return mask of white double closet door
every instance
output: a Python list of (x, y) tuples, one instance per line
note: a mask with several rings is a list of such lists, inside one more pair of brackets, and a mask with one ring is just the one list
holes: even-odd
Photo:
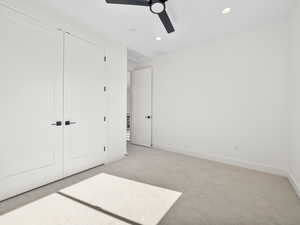
[(104, 115), (106, 102), (103, 89), (105, 78), (103, 57), (105, 52), (101, 47), (51, 28), (46, 27), (0, 6), (0, 25), (1, 29), (0, 48), (0, 106), (0, 201), (78, 172), (104, 163), (105, 129)]

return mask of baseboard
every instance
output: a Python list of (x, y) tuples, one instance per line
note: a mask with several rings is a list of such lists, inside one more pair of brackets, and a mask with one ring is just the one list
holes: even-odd
[(264, 166), (259, 164), (242, 161), (230, 158), (223, 157), (212, 155), (204, 154), (188, 151), (183, 152), (169, 146), (160, 146), (156, 145), (152, 148), (167, 151), (168, 151), (185, 155), (187, 155), (195, 157), (202, 159), (218, 162), (226, 164), (254, 170), (280, 176), (287, 177), (289, 181), (294, 189), (298, 197), (300, 198), (300, 184), (296, 181), (295, 176), (293, 176), (292, 172), (288, 172), (284, 170), (268, 166)]
[(153, 148), (177, 153), (191, 156), (203, 159), (222, 163), (230, 165), (237, 166), (258, 171), (281, 176), (288, 177), (288, 172), (282, 169), (276, 168), (270, 166), (266, 166), (254, 163), (251, 163), (244, 161), (237, 160), (232, 158), (216, 156), (217, 155), (204, 154), (188, 151), (180, 151), (177, 149), (173, 148), (169, 146), (154, 145)]
[(292, 174), (291, 171), (288, 176), (289, 181), (293, 187), (295, 191), (299, 198), (300, 198), (300, 184), (298, 183), (297, 182), (295, 178)]

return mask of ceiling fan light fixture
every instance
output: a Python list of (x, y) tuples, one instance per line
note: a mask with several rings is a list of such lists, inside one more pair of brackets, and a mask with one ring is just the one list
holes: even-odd
[(155, 14), (159, 14), (163, 12), (164, 10), (165, 12), (165, 4), (163, 2), (157, 1), (152, 3), (151, 2), (150, 8), (151, 12), (153, 12)]

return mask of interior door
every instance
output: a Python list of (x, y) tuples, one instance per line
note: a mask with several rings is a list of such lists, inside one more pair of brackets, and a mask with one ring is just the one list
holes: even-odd
[(0, 46), (0, 99), (1, 105), (0, 116), (1, 120), (0, 131), (0, 200), (5, 199), (61, 178), (62, 176), (62, 144), (63, 130), (61, 126), (56, 126), (56, 121), (62, 120), (62, 69), (63, 55), (62, 51), (63, 41), (62, 33), (54, 29), (44, 27), (32, 21), (25, 17), (0, 6), (0, 25), (1, 29)]
[(132, 73), (131, 81), (132, 99), (132, 116), (131, 133), (132, 137), (131, 142), (134, 144), (141, 145), (149, 147), (152, 145), (152, 103), (152, 68), (144, 68), (146, 69), (137, 70)]
[(104, 150), (106, 133), (104, 117), (106, 105), (104, 91), (105, 82), (104, 63), (104, 50), (98, 46), (68, 34), (65, 34), (65, 53), (64, 59), (65, 63), (64, 78), (64, 155), (64, 175), (67, 176), (104, 163)]

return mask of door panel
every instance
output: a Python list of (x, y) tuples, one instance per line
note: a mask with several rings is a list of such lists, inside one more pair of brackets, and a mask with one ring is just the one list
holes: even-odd
[(104, 163), (105, 128), (104, 118), (105, 112), (104, 81), (104, 61), (103, 63), (104, 52), (101, 48), (88, 42), (69, 35), (65, 35), (65, 66), (64, 85), (64, 117), (66, 121), (77, 122), (65, 127), (64, 132), (64, 170), (66, 176)]
[(132, 86), (132, 122), (131, 127), (132, 143), (135, 144), (151, 147), (152, 143), (151, 137), (152, 127), (152, 69), (150, 68), (134, 71), (131, 78)]
[(49, 29), (9, 10), (5, 8), (0, 7), (0, 25), (1, 29), (0, 48), (0, 99), (1, 105), (0, 116), (1, 120), (0, 133), (1, 138), (0, 145), (0, 200), (4, 199), (61, 178), (62, 176), (62, 127), (51, 126), (51, 123), (62, 119), (62, 64), (63, 60), (62, 55), (63, 37), (61, 32)]

